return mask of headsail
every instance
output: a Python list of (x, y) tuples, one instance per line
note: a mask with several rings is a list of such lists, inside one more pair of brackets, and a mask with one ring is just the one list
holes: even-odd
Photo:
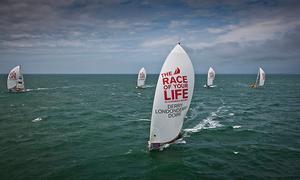
[(144, 87), (146, 79), (146, 71), (144, 67), (142, 68), (141, 68), (138, 74), (137, 85), (137, 87)]
[(189, 108), (193, 93), (194, 85), (194, 71), (193, 66), (189, 57), (183, 48), (178, 43), (167, 57), (162, 67), (157, 84), (155, 94), (153, 105), (150, 130), (149, 149), (156, 149), (162, 145), (170, 142), (174, 140), (180, 133), (183, 123), (184, 119)]
[(207, 86), (212, 86), (213, 84), (213, 83), (215, 76), (215, 72), (211, 66), (208, 71), (207, 80)]
[(12, 69), (8, 75), (7, 82), (7, 87), (9, 91), (20, 92), (20, 91), (24, 91), (25, 87), (24, 86), (24, 79), (22, 74), (20, 70), (21, 68), (20, 66), (16, 66), (16, 67)]
[(259, 68), (259, 86), (263, 86), (265, 82), (265, 73), (263, 69), (261, 68)]

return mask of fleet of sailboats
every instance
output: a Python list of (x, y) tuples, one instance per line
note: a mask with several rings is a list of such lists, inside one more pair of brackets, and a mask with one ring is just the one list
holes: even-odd
[[(177, 142), (182, 138), (181, 131), (185, 117), (189, 109), (193, 94), (195, 77), (193, 66), (189, 57), (185, 50), (181, 46), (179, 42), (168, 55), (161, 69), (156, 87), (151, 117), (150, 134), (148, 144), (149, 150), (162, 150), (170, 145)], [(9, 72), (7, 79), (7, 88), (9, 92), (25, 92), (24, 78), (21, 72), (21, 67), (19, 64)], [(256, 82), (250, 85), (253, 89), (264, 85), (265, 81), (265, 71), (260, 67), (258, 71)], [(145, 68), (144, 67), (139, 70), (137, 81), (137, 88), (145, 88), (146, 74)], [(210, 67), (207, 74), (207, 83), (203, 86), (207, 88), (214, 87), (213, 82), (215, 78), (215, 73), (214, 68)]]

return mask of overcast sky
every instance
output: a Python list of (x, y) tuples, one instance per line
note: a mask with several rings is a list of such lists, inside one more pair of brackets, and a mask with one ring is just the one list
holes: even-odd
[(300, 73), (300, 1), (273, 1), (253, 0), (247, 1), (177, 0), (136, 0), (53, 0), (49, 1), (35, 0), (0, 0), (0, 73), (6, 73), (16, 65), (21, 64), (24, 73), (137, 73), (141, 67), (145, 67), (148, 73), (158, 73), (166, 57), (172, 48), (180, 41), (192, 60), (196, 73), (206, 73), (210, 65), (215, 68), (217, 73), (248, 73), (255, 74), (260, 66), (264, 68), (267, 73)]

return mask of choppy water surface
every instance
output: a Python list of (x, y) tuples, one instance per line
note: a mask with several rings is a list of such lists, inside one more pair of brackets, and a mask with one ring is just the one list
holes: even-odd
[(300, 179), (300, 75), (268, 75), (265, 87), (258, 89), (250, 89), (247, 85), (256, 80), (256, 75), (218, 75), (215, 81), (216, 87), (211, 89), (203, 89), (205, 75), (197, 75), (195, 89), (191, 107), (184, 124), (184, 139), (187, 143), (173, 145), (162, 152), (147, 152), (147, 142), (149, 133), (151, 113), (157, 75), (149, 75), (147, 81), (147, 89), (135, 89), (136, 75), (25, 75), (24, 78), (28, 92), (20, 94), (6, 93), (6, 76), (1, 74), (0, 85), (0, 179), (158, 179), (245, 178), (277, 178)]

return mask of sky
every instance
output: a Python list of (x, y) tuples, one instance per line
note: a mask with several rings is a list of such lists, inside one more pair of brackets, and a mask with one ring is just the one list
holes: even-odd
[(84, 74), (110, 74), (137, 73), (141, 67), (145, 67), (148, 73), (159, 73), (162, 65), (168, 54), (179, 41), (190, 57), (194, 66), (195, 72), (199, 74), (206, 73), (211, 65), (218, 74), (256, 74), (260, 66), (268, 73), (300, 73), (300, 1), (280, 0), (236, 0), (214, 0), (116, 0), (22, 0), (0, 0), (0, 73), (8, 73), (10, 69), (17, 65), (21, 65), (23, 73), (64, 74), (75, 73)]

